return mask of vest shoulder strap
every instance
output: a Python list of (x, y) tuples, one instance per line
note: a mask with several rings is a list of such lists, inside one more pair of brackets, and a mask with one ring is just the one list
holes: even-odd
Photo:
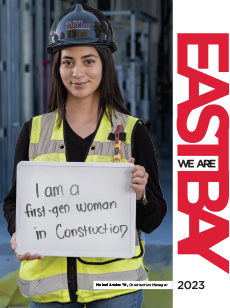
[[(49, 113), (34, 117), (32, 121), (31, 133), (29, 151), (29, 160), (46, 160), (45, 155), (53, 153), (55, 157), (55, 153), (64, 154), (65, 152), (64, 140), (63, 125), (63, 121), (60, 127), (58, 125), (58, 112), (54, 111)], [(57, 158), (53, 157), (55, 161), (60, 159), (60, 155), (58, 155)]]

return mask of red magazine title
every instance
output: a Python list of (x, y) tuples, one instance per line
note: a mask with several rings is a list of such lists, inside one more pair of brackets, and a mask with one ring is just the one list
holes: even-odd
[[(190, 171), (184, 170), (178, 171), (178, 211), (188, 215), (189, 217), (189, 236), (183, 239), (178, 242), (178, 254), (195, 254), (199, 255), (229, 274), (229, 261), (218, 253), (214, 252), (211, 248), (225, 239), (229, 237), (229, 220), (222, 218), (217, 214), (228, 206), (229, 194), (229, 115), (225, 108), (220, 105), (221, 99), (229, 94), (229, 84), (221, 80), (199, 70), (209, 70), (209, 45), (218, 45), (219, 52), (218, 57), (218, 72), (229, 72), (229, 34), (204, 33), (198, 34), (178, 34), (178, 74), (188, 78), (189, 82), (189, 99), (178, 104), (177, 119), (177, 130), (180, 138), (187, 143), (177, 145), (177, 156), (199, 157), (204, 156), (214, 156), (218, 157), (218, 170), (213, 171), (204, 169)], [(217, 144), (201, 144), (204, 138), (210, 125), (210, 121), (213, 116), (217, 117), (219, 121), (215, 136), (218, 140)], [(198, 45), (198, 70), (188, 66), (188, 45)], [(189, 130), (187, 124), (188, 117), (192, 111), (199, 107), (203, 107), (199, 117), (198, 122), (194, 131)], [(188, 196), (188, 183), (195, 182), (199, 184), (199, 196), (196, 203), (190, 203)], [(219, 197), (215, 200), (211, 200), (209, 196), (209, 190), (208, 185), (211, 181), (219, 184)], [(199, 93), (199, 84), (202, 83), (214, 89), (201, 95)], [(200, 232), (200, 220), (213, 225), (213, 227)], [(226, 108), (230, 108), (230, 101), (229, 104)], [(211, 163), (206, 161), (204, 164)]]

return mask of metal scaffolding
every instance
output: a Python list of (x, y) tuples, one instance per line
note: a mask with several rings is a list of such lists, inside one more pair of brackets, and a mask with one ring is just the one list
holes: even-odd
[(49, 79), (49, 72), (45, 66), (49, 60), (48, 56), (44, 56), (44, 45), (47, 44), (47, 39), (43, 39), (44, 27), (50, 28), (50, 18), (48, 15), (47, 26), (44, 22), (49, 11), (45, 6), (49, 5), (51, 1), (35, 0), (0, 0), (0, 14), (1, 18), (0, 23), (0, 37), (1, 41), (0, 52), (0, 146), (0, 201), (7, 192), (11, 183), (15, 144), (22, 124), (34, 115), (42, 112), (46, 109), (43, 105), (44, 97), (44, 84), (50, 85), (44, 81)]
[[(150, 78), (149, 65), (149, 52), (150, 24), (157, 22), (156, 18), (146, 14), (130, 11), (103, 11), (104, 14), (111, 17), (119, 17), (120, 19), (116, 18), (115, 21), (111, 19), (116, 42), (119, 37), (121, 31), (128, 33), (122, 37), (123, 42), (119, 44), (118, 57), (120, 53), (120, 60), (115, 54), (115, 61), (117, 70), (119, 83), (123, 97), (130, 110), (132, 115), (140, 117), (144, 122), (148, 122), (150, 118), (149, 113), (150, 94), (149, 87)], [(129, 55), (127, 55), (128, 51), (127, 44), (127, 39), (130, 39)], [(138, 44), (141, 47), (138, 55), (137, 50)]]

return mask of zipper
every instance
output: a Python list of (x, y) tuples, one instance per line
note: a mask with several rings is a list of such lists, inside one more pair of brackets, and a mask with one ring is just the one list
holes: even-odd
[[(67, 280), (69, 293), (70, 299), (72, 302), (76, 302), (77, 300), (77, 294), (76, 294), (78, 290), (77, 277), (77, 258), (75, 257), (67, 257)], [(67, 163), (69, 161), (68, 157), (67, 148), (66, 134), (65, 123), (65, 114), (64, 116), (63, 123), (64, 137), (65, 151), (66, 159)]]
[(78, 289), (77, 282), (77, 261), (75, 257), (67, 257), (67, 277), (68, 287), (70, 299), (72, 302), (76, 302), (77, 300), (77, 295), (76, 293)]

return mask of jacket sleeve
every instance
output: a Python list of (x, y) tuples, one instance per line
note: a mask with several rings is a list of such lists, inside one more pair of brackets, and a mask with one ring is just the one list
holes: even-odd
[(143, 166), (146, 170), (149, 175), (148, 182), (146, 188), (146, 197), (148, 202), (145, 206), (141, 201), (137, 201), (136, 212), (136, 223), (137, 229), (139, 229), (146, 233), (150, 233), (160, 225), (167, 211), (167, 205), (165, 200), (159, 183), (159, 179), (158, 166), (154, 147), (148, 130), (145, 125), (137, 124), (134, 134), (132, 155), (135, 159), (135, 164)]
[(23, 126), (19, 135), (16, 146), (15, 150), (14, 163), (13, 171), (12, 184), (11, 188), (4, 200), (3, 206), (4, 216), (8, 224), (8, 231), (12, 237), (12, 235), (15, 231), (16, 211), (16, 172), (17, 164), (21, 161), (28, 161), (29, 135), (29, 121), (23, 125)]

